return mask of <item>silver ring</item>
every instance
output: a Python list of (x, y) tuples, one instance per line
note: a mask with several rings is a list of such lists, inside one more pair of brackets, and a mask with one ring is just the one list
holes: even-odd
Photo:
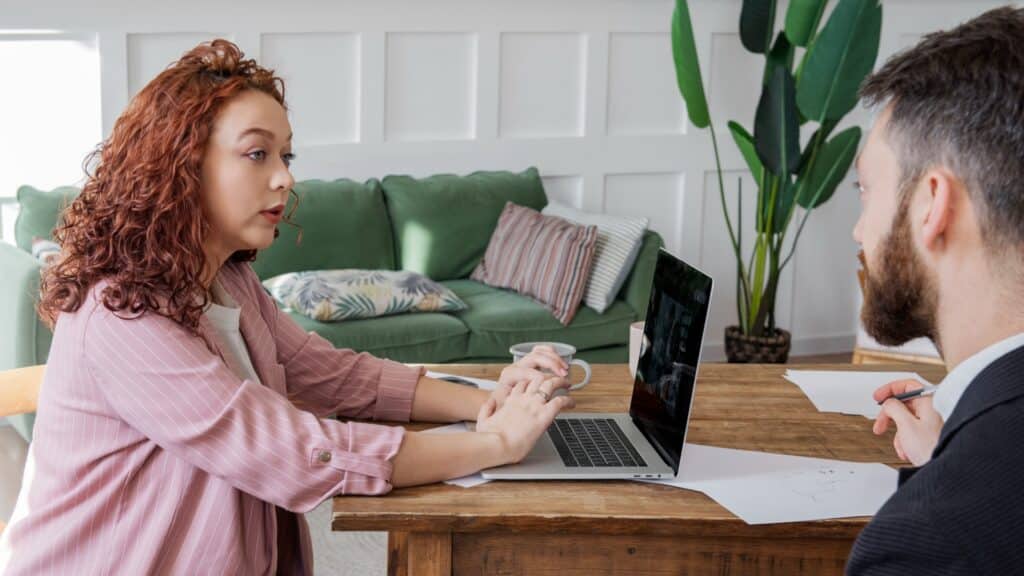
[(535, 392), (543, 397), (546, 404), (550, 399), (550, 395), (544, 391), (539, 389), (535, 391)]

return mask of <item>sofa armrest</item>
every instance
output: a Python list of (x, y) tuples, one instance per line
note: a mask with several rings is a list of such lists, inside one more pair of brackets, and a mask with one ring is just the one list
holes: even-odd
[(664, 245), (662, 237), (656, 232), (649, 230), (645, 233), (639, 254), (631, 272), (619, 294), (619, 299), (625, 300), (636, 312), (638, 320), (642, 320), (646, 317), (646, 313), (649, 302), (652, 283), (659, 249)]
[[(38, 260), (16, 246), (0, 241), (0, 270), (4, 271), (4, 278), (0, 285), (0, 370), (4, 370), (45, 363), (52, 337), (50, 330), (38, 319), (35, 308), (38, 297), (41, 265)], [(8, 419), (23, 436), (29, 441), (34, 415), (20, 415)]]

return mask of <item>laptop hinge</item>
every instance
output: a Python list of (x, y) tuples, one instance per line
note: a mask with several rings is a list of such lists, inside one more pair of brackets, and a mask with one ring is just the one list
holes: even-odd
[(662, 459), (665, 464), (674, 469), (679, 465), (674, 463), (673, 459), (662, 445), (655, 434), (650, 431), (653, 427), (645, 423), (641, 420), (635, 417), (631, 416), (633, 423), (641, 432)]

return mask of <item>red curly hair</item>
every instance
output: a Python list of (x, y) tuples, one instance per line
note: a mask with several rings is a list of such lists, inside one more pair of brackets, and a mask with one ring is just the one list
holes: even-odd
[[(203, 245), (211, 230), (200, 206), (201, 166), (216, 114), (235, 96), (250, 89), (268, 94), (284, 107), (284, 82), (271, 71), (246, 58), (236, 44), (220, 39), (198, 45), (154, 78), (134, 97), (115, 124), (110, 137), (86, 157), (86, 166), (96, 164), (80, 195), (65, 209), (53, 237), (62, 247), (60, 260), (45, 270), (41, 279), (41, 298), (36, 311), (51, 329), (60, 313), (78, 310), (90, 288), (101, 279), (109, 279), (101, 300), (110, 311), (127, 311), (136, 316), (149, 311), (168, 317), (195, 333), (209, 296), (201, 282), (205, 264)], [(256, 250), (234, 252), (230, 261), (252, 261)]]

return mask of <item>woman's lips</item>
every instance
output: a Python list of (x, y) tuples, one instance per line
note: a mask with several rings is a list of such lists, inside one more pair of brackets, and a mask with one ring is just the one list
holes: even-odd
[(283, 207), (279, 207), (269, 210), (261, 211), (260, 214), (261, 214), (273, 223), (276, 224), (282, 219), (283, 215)]

